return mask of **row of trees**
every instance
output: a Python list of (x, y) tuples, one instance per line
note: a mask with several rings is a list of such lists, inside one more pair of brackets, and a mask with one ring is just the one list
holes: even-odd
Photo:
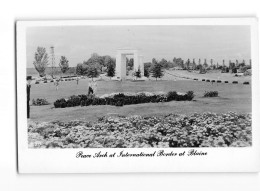
[[(42, 77), (46, 76), (46, 75), (45, 71), (49, 64), (48, 59), (49, 61), (48, 53), (47, 53), (45, 48), (43, 47), (38, 47), (35, 53), (34, 60), (33, 64), (38, 73), (39, 73), (40, 77)], [(66, 73), (69, 69), (69, 63), (68, 59), (64, 56), (61, 56), (59, 63), (59, 67), (60, 67), (62, 73)]]
[[(174, 57), (173, 62), (165, 60), (167, 59), (162, 59), (158, 61), (153, 57), (152, 62), (148, 62), (144, 63), (144, 76), (147, 77), (151, 76), (156, 78), (161, 78), (164, 74), (163, 70), (175, 67), (186, 70), (200, 70), (201, 73), (207, 69), (220, 69), (225, 72), (230, 70), (235, 72), (238, 68), (242, 68), (246, 66), (244, 61), (240, 64), (236, 59), (236, 63), (229, 62), (229, 67), (225, 67), (225, 63), (224, 59), (222, 65), (217, 64), (213, 64), (213, 59), (210, 60), (210, 66), (205, 58), (203, 65), (199, 59), (197, 64), (194, 58), (191, 62), (189, 58), (185, 63), (183, 59)], [(97, 77), (102, 73), (106, 72), (108, 77), (115, 77), (115, 70), (116, 60), (110, 56), (106, 55), (107, 56), (101, 56), (96, 53), (93, 53), (90, 58), (82, 63), (77, 64), (75, 71), (77, 75), (85, 75), (93, 79), (93, 78)], [(49, 58), (45, 48), (41, 47), (38, 47), (35, 53), (35, 58), (33, 63), (40, 76), (42, 77), (46, 76), (45, 71), (48, 66), (48, 60)], [(59, 63), (59, 66), (62, 73), (66, 73), (70, 69), (68, 60), (65, 56), (61, 56)], [(126, 58), (127, 74), (131, 70), (133, 70), (134, 61), (133, 58)], [(137, 71), (134, 71), (134, 75), (137, 77), (141, 77), (141, 72), (139, 68)]]

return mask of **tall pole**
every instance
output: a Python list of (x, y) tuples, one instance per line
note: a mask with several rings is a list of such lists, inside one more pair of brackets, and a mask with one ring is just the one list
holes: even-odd
[(52, 66), (52, 70), (51, 75), (53, 79), (54, 76), (54, 70), (53, 72), (55, 65), (55, 59), (54, 50), (54, 46), (49, 47), (51, 48), (51, 52)]

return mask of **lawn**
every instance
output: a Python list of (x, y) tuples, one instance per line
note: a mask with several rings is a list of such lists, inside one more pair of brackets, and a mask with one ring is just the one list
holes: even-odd
[[(194, 101), (175, 101), (163, 103), (150, 103), (134, 105), (127, 105), (122, 107), (108, 106), (97, 106), (62, 108), (53, 108), (53, 102), (57, 99), (62, 98), (66, 98), (72, 95), (85, 94), (87, 93), (88, 85), (88, 79), (79, 80), (79, 86), (75, 81), (61, 82), (57, 92), (53, 83), (41, 84), (32, 84), (31, 93), (31, 99), (42, 98), (46, 99), (52, 104), (45, 106), (31, 106), (31, 119), (34, 121), (53, 121), (55, 120), (68, 121), (77, 119), (91, 121), (95, 120), (99, 117), (106, 115), (140, 115), (144, 116), (153, 115), (159, 115), (171, 113), (185, 114), (206, 112), (224, 113), (225, 112), (232, 111), (240, 113), (251, 113), (251, 85), (235, 84), (214, 83), (214, 84), (199, 81), (185, 80), (176, 80), (178, 81), (168, 80), (136, 82), (126, 81), (121, 82), (117, 81), (98, 81), (97, 84), (98, 90), (97, 94), (101, 95), (114, 92), (134, 92), (147, 91), (151, 92), (162, 91), (168, 92), (169, 91), (185, 92), (190, 91), (194, 91), (195, 95)], [(213, 98), (204, 98), (202, 94), (206, 91), (219, 91), (219, 97)]]

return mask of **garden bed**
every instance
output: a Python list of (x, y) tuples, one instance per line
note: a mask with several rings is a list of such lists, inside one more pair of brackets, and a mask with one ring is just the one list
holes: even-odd
[(158, 148), (179, 147), (247, 147), (252, 145), (251, 114), (239, 114), (232, 112), (224, 114), (206, 113), (199, 114), (195, 113), (189, 116), (172, 114), (156, 117), (152, 116), (150, 117), (132, 116), (128, 117), (120, 116), (112, 116), (101, 117), (97, 122), (73, 121), (66, 123), (58, 121), (47, 123), (39, 123), (29, 122), (28, 127), (28, 142), (30, 148), (143, 148), (154, 147)]

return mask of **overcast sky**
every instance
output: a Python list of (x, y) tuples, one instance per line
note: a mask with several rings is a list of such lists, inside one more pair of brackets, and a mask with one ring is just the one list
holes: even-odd
[(67, 26), (63, 27), (32, 27), (27, 29), (27, 67), (33, 67), (34, 54), (38, 46), (45, 47), (49, 54), (51, 45), (55, 47), (55, 54), (56, 66), (58, 66), (61, 55), (68, 58), (70, 66), (77, 66), (75, 65), (89, 59), (92, 53), (97, 53), (100, 55), (108, 55), (115, 57), (117, 48), (131, 47), (139, 49), (144, 58), (144, 62), (153, 60), (151, 58), (172, 60), (175, 57), (180, 57), (186, 60), (187, 58), (198, 60), (199, 58), (204, 59), (212, 59), (216, 62), (222, 63), (223, 58), (227, 60), (243, 59), (248, 60), (251, 56), (250, 33), (250, 26)]

